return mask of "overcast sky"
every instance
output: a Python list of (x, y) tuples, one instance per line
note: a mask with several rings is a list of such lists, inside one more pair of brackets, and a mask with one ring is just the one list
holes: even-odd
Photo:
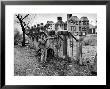
[[(62, 17), (62, 19), (64, 22), (67, 21), (67, 14), (36, 14), (35, 20), (33, 21), (32, 25), (42, 23), (42, 21), (45, 25), (47, 21), (52, 21), (56, 23), (57, 21), (57, 17)], [(97, 15), (95, 14), (72, 14), (72, 16), (76, 16), (80, 19), (82, 16), (86, 16), (89, 20), (90, 24), (95, 25), (96, 25), (96, 23)]]

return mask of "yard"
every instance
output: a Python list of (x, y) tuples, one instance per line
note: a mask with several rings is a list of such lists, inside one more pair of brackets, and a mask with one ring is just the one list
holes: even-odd
[[(36, 55), (36, 51), (33, 49), (31, 49), (28, 47), (15, 46), (14, 49), (14, 75), (17, 76), (85, 76), (96, 75), (96, 73), (97, 69), (96, 71), (97, 66), (95, 65), (97, 65), (95, 60), (97, 59), (96, 54), (96, 46), (83, 46), (82, 50), (83, 52), (82, 58), (83, 62), (83, 65), (78, 65), (77, 60), (71, 60), (71, 58), (68, 58), (70, 57), (64, 59), (59, 57), (55, 57), (48, 60), (50, 61), (46, 62), (39, 62), (39, 56)], [(66, 60), (69, 59), (70, 61)]]

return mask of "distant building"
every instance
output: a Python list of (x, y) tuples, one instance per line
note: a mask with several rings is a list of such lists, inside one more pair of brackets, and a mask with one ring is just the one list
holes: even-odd
[(44, 24), (42, 23), (40, 23), (40, 30), (44, 30)]
[(38, 24), (37, 25), (37, 30), (39, 30), (41, 32), (46, 32), (45, 25), (42, 23)]
[(70, 32), (75, 36), (86, 36), (87, 34), (88, 29), (89, 31), (89, 21), (87, 17), (81, 17), (81, 19), (80, 19), (76, 16), (72, 16), (72, 14), (67, 14), (67, 27), (69, 32)]
[[(89, 29), (89, 21), (87, 17), (84, 17), (84, 16), (79, 19), (77, 16), (72, 16), (72, 14), (67, 14), (67, 28), (68, 32), (69, 32), (77, 39), (79, 39), (81, 35), (82, 36), (86, 36)], [(77, 44), (75, 39), (71, 37), (72, 38), (68, 38), (67, 41), (67, 52), (69, 57), (74, 58), (76, 54), (74, 51), (74, 49), (75, 51), (77, 47), (76, 46)]]
[(64, 30), (67, 30), (67, 20), (64, 24)]
[(89, 23), (89, 27), (88, 34), (96, 34), (97, 32), (97, 27), (90, 24)]
[(40, 28), (40, 24), (37, 24), (37, 27)]
[(62, 17), (57, 17), (57, 21), (55, 25), (55, 30), (58, 31), (63, 31), (64, 29), (64, 24), (66, 24), (62, 21)]
[(95, 26), (95, 32), (97, 35), (97, 26)]
[(79, 22), (79, 32), (80, 30), (79, 36), (86, 36), (88, 32), (89, 28), (89, 22), (88, 18), (83, 16), (83, 18), (82, 16)]
[(70, 32), (74, 35), (76, 36), (79, 35), (79, 21), (80, 21), (78, 17), (76, 16), (72, 16), (72, 14), (67, 14), (67, 24), (68, 26), (67, 27), (69, 32)]
[(47, 21), (46, 25), (47, 25), (49, 26), (45, 29), (48, 31), (50, 31), (54, 30), (55, 32), (55, 23), (52, 21)]

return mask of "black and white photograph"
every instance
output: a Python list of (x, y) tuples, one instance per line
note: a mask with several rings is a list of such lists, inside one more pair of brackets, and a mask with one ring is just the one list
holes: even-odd
[(97, 76), (97, 25), (97, 14), (95, 13), (44, 13), (17, 13), (13, 15), (14, 25), (14, 53), (14, 76)]
[(5, 77), (6, 85), (105, 85), (106, 83), (106, 34), (106, 30), (108, 24), (106, 16), (107, 14), (106, 5), (96, 5), (98, 4), (89, 5), (89, 3), (86, 5), (82, 3), (77, 5), (73, 2), (71, 6), (69, 3), (63, 3), (57, 2), (55, 3), (51, 2), (47, 3), (43, 3), (37, 2), (36, 5), (30, 4), (28, 3), (20, 5), (6, 5), (4, 15), (2, 15), (6, 18), (2, 21), (5, 25), (4, 30), (5, 28), (5, 33), (3, 35), (5, 40), (1, 40), (5, 42), (5, 48), (3, 52), (5, 52), (5, 59), (1, 66), (5, 66)]

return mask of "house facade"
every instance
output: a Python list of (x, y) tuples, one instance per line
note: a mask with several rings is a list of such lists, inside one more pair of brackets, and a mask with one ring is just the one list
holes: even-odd
[(70, 32), (75, 36), (86, 36), (89, 29), (89, 21), (87, 17), (81, 17), (80, 19), (76, 16), (72, 16), (72, 14), (67, 14), (67, 28), (69, 32)]
[[(86, 36), (88, 34), (89, 26), (89, 21), (87, 17), (84, 17), (84, 16), (79, 19), (77, 16), (72, 16), (72, 14), (67, 14), (67, 28), (68, 32), (70, 32), (74, 37), (78, 39), (83, 36)], [(67, 39), (67, 52), (69, 57), (74, 58), (75, 58), (76, 54), (76, 49), (77, 51), (76, 47), (77, 49), (77, 43), (75, 39), (71, 37)]]
[(94, 25), (89, 24), (89, 27), (88, 34), (96, 34), (97, 32), (97, 26), (92, 26)]
[(64, 27), (65, 23), (62, 21), (62, 17), (57, 17), (57, 22), (55, 24), (55, 31), (64, 31)]
[(79, 33), (79, 18), (76, 16), (72, 16), (72, 14), (67, 14), (67, 28), (69, 32), (70, 32), (75, 36), (77, 36)]
[(46, 25), (47, 23), (48, 25), (49, 26), (45, 29), (48, 31), (53, 31), (51, 30), (55, 31), (55, 23), (52, 21), (47, 21)]
[(80, 30), (79, 36), (86, 36), (88, 32), (89, 28), (89, 22), (88, 18), (83, 16), (83, 18), (82, 16), (79, 22), (79, 32)]

